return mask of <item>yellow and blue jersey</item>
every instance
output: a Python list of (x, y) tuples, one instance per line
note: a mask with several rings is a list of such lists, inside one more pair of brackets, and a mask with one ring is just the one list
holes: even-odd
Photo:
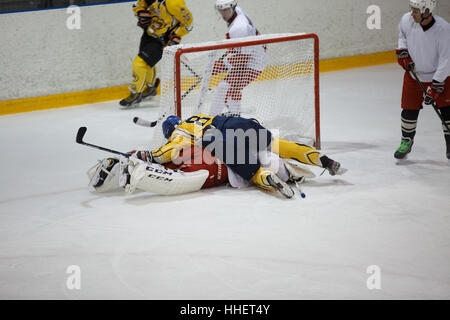
[(164, 36), (170, 29), (177, 37), (181, 38), (192, 30), (193, 22), (193, 18), (192, 14), (186, 6), (184, 0), (174, 0), (154, 1), (138, 0), (133, 6), (133, 10), (135, 15), (142, 10), (150, 12), (152, 17), (151, 22), (146, 32), (150, 36), (156, 37), (158, 38)]
[(211, 124), (214, 116), (198, 114), (187, 119), (177, 126), (169, 138), (167, 143), (161, 147), (152, 151), (152, 156), (155, 161), (162, 164), (170, 162), (177, 157), (180, 151), (201, 141), (205, 128)]

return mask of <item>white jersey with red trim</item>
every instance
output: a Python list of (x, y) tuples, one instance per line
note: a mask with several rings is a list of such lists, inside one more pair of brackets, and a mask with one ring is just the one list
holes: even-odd
[(430, 28), (425, 31), (420, 24), (415, 22), (410, 12), (406, 13), (402, 18), (399, 27), (399, 35), (398, 48), (402, 50), (406, 48), (415, 64), (415, 68), (419, 77), (422, 82), (431, 82), (433, 79), (442, 83), (450, 74), (450, 24), (439, 16), (434, 16), (435, 22)]
[[(235, 9), (236, 15), (228, 26), (229, 30), (227, 34), (228, 39), (242, 38), (251, 36), (255, 36), (259, 34), (259, 32), (245, 12), (238, 6)], [(264, 46), (260, 45), (256, 46), (242, 47), (232, 50), (235, 52), (237, 51), (241, 54), (246, 55), (250, 55), (249, 59), (246, 65), (241, 66), (244, 67), (248, 67), (252, 69), (261, 71), (265, 68), (267, 59), (266, 54), (266, 50)]]

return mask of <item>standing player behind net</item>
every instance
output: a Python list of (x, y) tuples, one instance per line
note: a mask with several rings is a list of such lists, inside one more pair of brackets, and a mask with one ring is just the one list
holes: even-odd
[[(212, 72), (212, 75), (224, 73), (228, 73), (224, 80), (221, 81), (216, 89), (212, 100), (211, 115), (216, 115), (224, 113), (230, 115), (240, 115), (241, 110), (242, 90), (259, 76), (266, 66), (266, 48), (262, 45), (256, 46), (240, 47), (229, 49), (224, 56), (215, 62)], [(242, 9), (238, 6), (236, 0), (217, 0), (215, 7), (226, 22), (228, 27), (227, 39), (239, 38), (259, 35), (259, 31), (254, 26), (250, 19)]]
[[(443, 18), (431, 14), (436, 5), (436, 0), (410, 0), (411, 12), (404, 15), (399, 25), (399, 39), (397, 53), (399, 63), (405, 70), (404, 80), (403, 84), (401, 122), (402, 135), (401, 144), (394, 154), (395, 158), (402, 159), (410, 152), (414, 141), (418, 116), (423, 102), (428, 105), (435, 102), (441, 113), (446, 124), (450, 127), (450, 29), (450, 25)], [(420, 86), (410, 73), (412, 69), (416, 70), (419, 78), (428, 89), (425, 98)], [(450, 160), (450, 132), (443, 126), (446, 148), (446, 156)]]
[(138, 20), (138, 26), (144, 30), (140, 43), (139, 52), (132, 64), (133, 76), (133, 80), (129, 89), (131, 94), (119, 102), (122, 107), (127, 108), (140, 102), (145, 98), (156, 95), (159, 80), (156, 76), (156, 65), (162, 57), (164, 47), (168, 45), (176, 45), (180, 43), (181, 38), (192, 30), (193, 17), (185, 4), (184, 0), (138, 0), (133, 6), (133, 10)]

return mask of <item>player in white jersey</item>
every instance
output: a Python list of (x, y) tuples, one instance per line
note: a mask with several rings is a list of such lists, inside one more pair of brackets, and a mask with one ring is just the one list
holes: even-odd
[[(240, 115), (241, 108), (242, 90), (258, 77), (264, 69), (266, 65), (266, 49), (263, 45), (244, 47), (234, 48), (227, 51), (225, 56), (215, 62), (212, 75), (223, 73), (227, 73), (225, 79), (220, 82), (216, 90), (212, 100), (211, 115), (216, 115), (224, 113), (228, 115)], [(216, 8), (228, 26), (227, 39), (233, 39), (259, 35), (259, 32), (245, 13), (237, 4), (237, 0), (216, 0)]]
[[(422, 103), (429, 104), (435, 103), (439, 109), (445, 123), (450, 127), (450, 24), (440, 17), (432, 14), (436, 4), (437, 0), (410, 0), (411, 11), (403, 16), (399, 25), (399, 39), (397, 53), (399, 63), (405, 70), (404, 80), (403, 84), (401, 121), (402, 137), (401, 144), (394, 154), (395, 158), (402, 159), (410, 152), (413, 144), (419, 112), (422, 107)], [(446, 156), (450, 160), (450, 134), (444, 125), (443, 127), (446, 144)], [(414, 69), (427, 90), (425, 98), (421, 88), (409, 71)]]

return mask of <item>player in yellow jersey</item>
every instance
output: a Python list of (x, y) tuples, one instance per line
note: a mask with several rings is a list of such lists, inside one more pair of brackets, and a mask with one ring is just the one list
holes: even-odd
[(156, 76), (156, 65), (162, 57), (163, 50), (165, 46), (179, 44), (182, 37), (189, 33), (193, 27), (193, 17), (186, 5), (184, 0), (138, 0), (133, 6), (133, 10), (138, 20), (138, 26), (144, 30), (140, 43), (139, 52), (132, 64), (133, 78), (130, 88), (130, 92), (129, 96), (121, 100), (120, 104), (123, 108), (127, 108), (142, 101), (145, 98), (156, 95), (159, 80)]
[(247, 182), (252, 182), (265, 189), (276, 190), (290, 199), (295, 193), (287, 182), (303, 181), (304, 177), (314, 177), (315, 175), (300, 164), (316, 166), (326, 169), (331, 175), (342, 174), (346, 171), (339, 163), (322, 154), (313, 147), (274, 137), (270, 132), (253, 119), (228, 116), (213, 116), (198, 114), (183, 121), (175, 116), (170, 116), (163, 122), (163, 132), (168, 141), (165, 145), (152, 151), (146, 150), (141, 150), (136, 153), (136, 158), (149, 162), (164, 164), (175, 160), (181, 151), (194, 145), (202, 147), (224, 163), (228, 169), (228, 178), (231, 185), (235, 187), (247, 186)]

